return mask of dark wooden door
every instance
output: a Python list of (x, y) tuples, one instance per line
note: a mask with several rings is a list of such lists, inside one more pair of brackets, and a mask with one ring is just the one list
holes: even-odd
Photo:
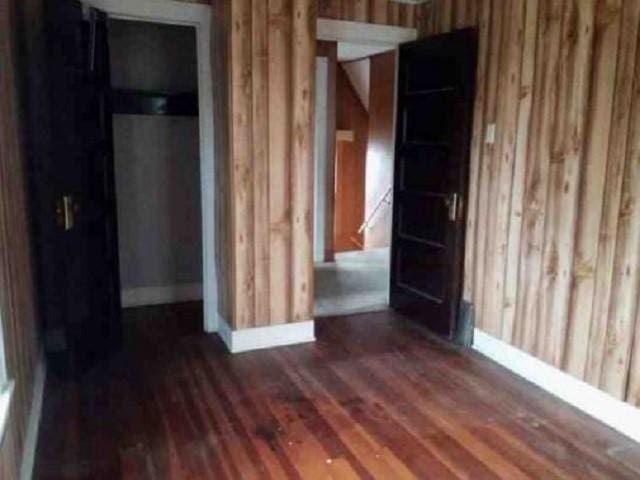
[(475, 30), (465, 29), (400, 46), (395, 167), (394, 171), (394, 202), (390, 299), (391, 307), (402, 311), (438, 334), (451, 339), (455, 333), (462, 288), (467, 180), (472, 122), (477, 41)]
[(33, 203), (36, 219), (36, 232), (41, 310), (45, 326), (47, 349), (53, 360), (59, 360), (66, 368), (85, 369), (106, 356), (109, 350), (118, 344), (120, 337), (120, 304), (111, 110), (109, 97), (110, 87), (109, 56), (105, 15), (99, 11), (83, 8), (80, 3), (70, 0), (46, 1), (46, 54), (47, 58), (46, 105), (41, 108), (42, 116), (38, 151), (33, 162)]

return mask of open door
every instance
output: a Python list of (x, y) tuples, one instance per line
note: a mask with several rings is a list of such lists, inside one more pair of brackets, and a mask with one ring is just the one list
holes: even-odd
[(70, 0), (46, 1), (47, 29), (46, 44), (47, 66), (45, 90), (46, 104), (38, 107), (40, 114), (32, 163), (32, 206), (34, 211), (41, 314), (45, 324), (47, 350), (56, 365), (72, 366), (81, 370), (89, 367), (120, 342), (120, 300), (113, 153), (109, 60), (105, 14)]
[(462, 292), (466, 196), (473, 109), (477, 40), (476, 32), (470, 28), (402, 45), (399, 54), (398, 102), (397, 111), (396, 156), (394, 171), (394, 205), (392, 235), (390, 299), (391, 307), (403, 312), (436, 333), (450, 339), (455, 335), (457, 316)]

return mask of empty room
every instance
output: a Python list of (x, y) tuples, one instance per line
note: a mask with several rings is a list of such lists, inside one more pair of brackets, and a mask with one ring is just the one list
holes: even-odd
[(0, 0), (0, 480), (161, 479), (640, 479), (640, 0)]

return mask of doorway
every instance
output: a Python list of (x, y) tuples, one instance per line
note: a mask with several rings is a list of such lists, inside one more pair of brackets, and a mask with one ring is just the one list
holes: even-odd
[(114, 163), (118, 228), (119, 265), (122, 306), (126, 308), (194, 301), (202, 302), (202, 242), (198, 107), (198, 88), (196, 34), (194, 27), (112, 19), (108, 23), (110, 54), (113, 120)]
[[(326, 169), (316, 165), (316, 171), (327, 172), (331, 181), (316, 182), (316, 188), (325, 186), (325, 203), (333, 206), (331, 213), (316, 209), (316, 226), (325, 218), (324, 235), (315, 236), (325, 242), (324, 250), (316, 248), (316, 316), (331, 316), (365, 312), (391, 307), (443, 337), (453, 340), (467, 338), (468, 322), (460, 322), (467, 191), (477, 49), (477, 31), (466, 29), (402, 44), (391, 51), (345, 59), (346, 48), (340, 49), (340, 41), (318, 49), (324, 63), (336, 62), (335, 75), (319, 61), (317, 71), (319, 90), (316, 101), (318, 141), (336, 147)], [(316, 161), (331, 157), (321, 148), (316, 148)], [(335, 81), (333, 89), (323, 75)], [(362, 52), (361, 43), (350, 51)], [(334, 115), (334, 126), (327, 119)]]
[[(174, 96), (172, 106), (174, 113), (192, 113), (197, 110), (198, 149), (198, 166), (199, 188), (191, 194), (199, 194), (199, 212), (200, 236), (192, 229), (189, 236), (200, 244), (200, 283), (193, 281), (196, 277), (193, 258), (190, 265), (179, 269), (186, 277), (178, 277), (178, 283), (162, 289), (154, 288), (148, 291), (128, 292), (123, 288), (123, 300), (125, 305), (139, 302), (141, 295), (156, 303), (161, 299), (176, 300), (202, 297), (203, 304), (203, 330), (209, 333), (218, 331), (218, 285), (215, 252), (216, 239), (215, 235), (216, 215), (215, 180), (214, 115), (213, 80), (211, 68), (211, 6), (191, 3), (157, 2), (150, 0), (83, 0), (84, 3), (106, 13), (110, 22), (119, 21), (144, 23), (153, 27), (182, 28), (191, 30), (195, 36), (196, 79), (197, 93), (195, 100), (192, 95)], [(173, 90), (164, 93), (194, 93), (192, 88), (185, 92)], [(198, 210), (195, 206), (190, 213)], [(169, 115), (177, 118), (182, 115)], [(186, 274), (186, 269), (192, 273)], [(190, 203), (194, 200), (192, 195)]]
[[(202, 5), (183, 5), (145, 1), (92, 0), (85, 3), (70, 0), (46, 3), (46, 53), (48, 74), (42, 86), (43, 98), (37, 140), (31, 168), (31, 188), (40, 298), (47, 351), (62, 369), (73, 373), (74, 365), (86, 370), (121, 345), (121, 295), (137, 289), (137, 296), (166, 285), (165, 271), (153, 271), (153, 267), (170, 264), (171, 287), (193, 281), (202, 285), (205, 331), (217, 330), (217, 300), (214, 227), (215, 219), (213, 137), (213, 107), (210, 56), (210, 7)], [(158, 74), (150, 67), (154, 53), (172, 52), (173, 38), (163, 44), (155, 37), (141, 54), (131, 47), (132, 39), (123, 41), (115, 58), (110, 58), (110, 27), (115, 31), (148, 20), (147, 31), (141, 38), (158, 32), (168, 24), (189, 33), (190, 65), (182, 70), (191, 72), (189, 89), (181, 85), (145, 85), (151, 79), (165, 81), (175, 72), (169, 68)], [(178, 136), (193, 140), (177, 149), (157, 136), (158, 130), (169, 133), (183, 128), (179, 125), (159, 128), (148, 121), (163, 116), (190, 117), (188, 132)], [(171, 245), (166, 232), (181, 235), (179, 244), (189, 245), (191, 260), (183, 261), (188, 255), (170, 255), (181, 249)], [(191, 158), (190, 169), (178, 169), (168, 162), (168, 151)], [(174, 207), (181, 211), (168, 224), (164, 215)], [(182, 52), (169, 62), (175, 64), (182, 58)], [(170, 194), (160, 198), (157, 192), (168, 190)], [(111, 72), (118, 78), (114, 89)], [(118, 239), (126, 249), (118, 251)], [(136, 122), (126, 116), (137, 115)], [(157, 180), (166, 182), (158, 188)], [(185, 227), (186, 219), (193, 228)]]
[(388, 307), (394, 142), (396, 47), (373, 45), (354, 45), (348, 42), (319, 42), (316, 77), (316, 204), (314, 221), (315, 231), (315, 316), (326, 316), (382, 310)]

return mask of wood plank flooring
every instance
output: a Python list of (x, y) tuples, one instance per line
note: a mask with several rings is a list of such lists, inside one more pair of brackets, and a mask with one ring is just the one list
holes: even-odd
[(390, 312), (317, 320), (317, 343), (230, 356), (216, 337), (198, 333), (202, 313), (198, 303), (128, 310), (126, 348), (101, 368), (72, 384), (48, 378), (36, 463), (35, 479), (404, 479), (493, 478), (520, 479), (640, 479), (640, 446), (516, 377), (477, 354), (458, 351), (429, 338), (421, 329)]

